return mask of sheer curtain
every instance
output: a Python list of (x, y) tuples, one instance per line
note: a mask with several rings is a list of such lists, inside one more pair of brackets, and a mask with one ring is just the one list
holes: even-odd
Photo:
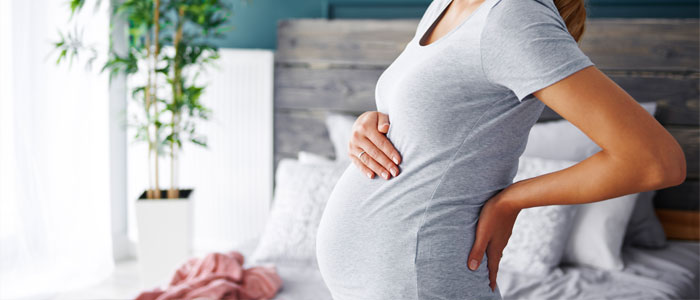
[[(91, 71), (83, 66), (89, 55), (83, 55), (69, 68), (67, 64), (55, 65), (56, 56), (51, 43), (58, 39), (58, 29), (74, 29), (69, 23), (69, 0), (0, 0), (0, 299), (49, 296), (55, 293), (81, 287), (104, 279), (113, 269), (110, 223), (108, 111), (108, 76), (99, 73), (100, 62), (96, 61)], [(107, 1), (102, 1), (102, 8), (85, 7), (81, 14), (71, 20), (84, 25), (83, 41), (96, 47), (103, 58), (108, 41), (109, 19)], [(87, 1), (89, 5), (97, 1)]]

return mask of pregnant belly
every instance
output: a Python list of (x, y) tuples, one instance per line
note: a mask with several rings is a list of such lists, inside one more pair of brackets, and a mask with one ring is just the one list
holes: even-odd
[[(416, 201), (421, 197), (415, 194), (401, 192), (400, 176), (387, 181), (378, 177), (370, 179), (363, 175), (352, 163), (340, 178), (330, 196), (320, 222), (317, 234), (316, 249), (319, 268), (326, 284), (337, 299), (367, 297), (360, 291), (381, 291), (389, 293), (394, 286), (393, 294), (411, 300), (410, 293), (414, 294), (401, 283), (408, 284), (415, 283), (415, 274), (413, 266), (416, 246), (416, 229), (420, 221), (426, 198), (422, 202)], [(394, 282), (393, 286), (386, 283)]]
[[(388, 297), (397, 297), (401, 299), (414, 299), (417, 294), (436, 293), (445, 288), (444, 284), (465, 286), (456, 290), (467, 293), (465, 287), (483, 292), (488, 289), (488, 273), (484, 266), (475, 272), (466, 270), (466, 259), (473, 243), (476, 222), (482, 203), (481, 199), (463, 199), (453, 196), (433, 198), (440, 173), (433, 170), (421, 174), (409, 170), (387, 181), (378, 177), (370, 180), (351, 164), (342, 175), (331, 193), (318, 228), (316, 246), (317, 259), (322, 276), (329, 289), (337, 299), (356, 299), (376, 296), (368, 293), (384, 293)], [(429, 278), (440, 278), (438, 283)]]

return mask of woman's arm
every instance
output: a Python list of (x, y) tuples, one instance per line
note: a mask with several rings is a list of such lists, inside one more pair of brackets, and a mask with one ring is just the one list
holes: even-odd
[(685, 156), (680, 146), (670, 133), (636, 102), (632, 97), (594, 66), (590, 66), (534, 93), (537, 98), (580, 129), (603, 149), (599, 152), (576, 164), (565, 169), (516, 182), (507, 187), (486, 202), (481, 211), (476, 230), (476, 238), (468, 259), (468, 268), (476, 270), (485, 252), (488, 257), (488, 266), (491, 289), (495, 289), (498, 266), (504, 249), (511, 234), (514, 223), (521, 209), (530, 207), (560, 204), (577, 204), (594, 202), (639, 192), (659, 189), (680, 184), (685, 180), (686, 174)]
[(534, 93), (536, 97), (564, 118), (580, 129), (603, 149), (586, 159), (566, 169), (516, 182), (504, 192), (503, 199), (518, 208), (558, 204), (569, 204), (588, 203), (639, 192), (664, 188), (682, 183), (686, 177), (686, 165), (685, 156), (680, 146), (668, 131), (635, 101), (632, 97), (594, 66), (583, 69), (560, 81)]

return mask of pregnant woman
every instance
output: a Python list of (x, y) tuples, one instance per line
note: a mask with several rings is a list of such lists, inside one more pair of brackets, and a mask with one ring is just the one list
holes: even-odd
[[(411, 41), (379, 78), (375, 93), (377, 112), (363, 113), (355, 123), (349, 149), (354, 163), (348, 166), (332, 192), (321, 220), (317, 235), (317, 258), (322, 276), (334, 299), (501, 299), (496, 281), (498, 263), (520, 209), (543, 205), (589, 203), (632, 193), (680, 184), (685, 178), (685, 156), (675, 139), (629, 95), (595, 67), (576, 44), (583, 31), (585, 12), (582, 0), (434, 0), (426, 10)], [(590, 136), (603, 150), (567, 169), (512, 183), (529, 131), (539, 117), (545, 104)]]

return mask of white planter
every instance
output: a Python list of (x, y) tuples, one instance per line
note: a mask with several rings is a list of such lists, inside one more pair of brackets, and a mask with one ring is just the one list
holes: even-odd
[(182, 190), (180, 199), (145, 199), (144, 195), (136, 201), (136, 218), (138, 233), (138, 257), (141, 268), (142, 284), (144, 288), (168, 285), (176, 269), (187, 261), (191, 257), (192, 199), (192, 190)]

